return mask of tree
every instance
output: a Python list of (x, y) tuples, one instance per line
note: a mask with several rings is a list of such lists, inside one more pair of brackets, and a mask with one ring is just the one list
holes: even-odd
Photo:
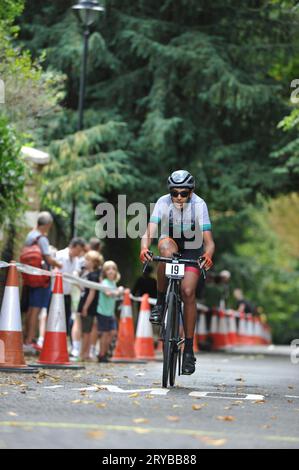
[[(52, 73), (56, 70), (67, 76), (63, 112), (41, 129), (39, 135), (46, 146), (59, 139), (60, 150), (55, 154), (53, 187), (46, 194), (55, 198), (56, 182), (67, 182), (67, 198), (82, 181), (83, 199), (91, 198), (93, 203), (101, 198), (115, 202), (117, 192), (124, 188), (129, 200), (153, 201), (166, 190), (166, 179), (171, 170), (185, 167), (195, 174), (199, 194), (209, 203), (217, 244), (216, 266), (232, 265), (239, 276), (240, 247), (248, 242), (247, 225), (253, 222), (249, 215), (251, 204), (263, 206), (264, 199), (294, 188), (289, 172), (279, 177), (272, 172), (281, 167), (281, 158), (272, 158), (273, 154), (291, 141), (292, 137), (276, 126), (289, 111), (289, 74), (284, 73), (292, 62), (297, 41), (296, 17), (291, 10), (294, 2), (275, 0), (254, 1), (218, 0), (211, 2), (201, 0), (106, 0), (106, 14), (101, 16), (91, 32), (85, 121), (86, 129), (79, 137), (94, 141), (94, 129), (103, 129), (109, 124), (116, 132), (107, 150), (104, 140), (89, 152), (73, 152), (74, 146), (63, 156), (64, 145), (76, 140), (78, 88), (82, 49), (82, 31), (70, 9), (72, 0), (37, 0), (29, 2), (20, 20), (22, 43), (31, 50), (33, 57), (45, 54), (43, 66)], [(96, 185), (100, 174), (92, 161), (92, 155), (96, 155), (95, 164), (102, 164), (102, 153), (113, 155), (120, 150), (124, 164), (121, 176), (125, 182), (130, 175), (130, 186), (112, 187)], [(252, 288), (258, 297), (260, 279), (251, 278)], [(120, 129), (124, 130), (127, 137), (116, 140)], [(262, 272), (265, 266), (257, 262), (256, 268)], [(117, 249), (126, 253), (121, 240)], [(270, 257), (271, 243), (265, 252)]]
[[(292, 37), (294, 25), (282, 2), (242, 2), (218, 0), (209, 4), (203, 1), (168, 0), (147, 2), (141, 1), (108, 0), (106, 16), (100, 18), (91, 36), (91, 49), (88, 78), (86, 127), (112, 120), (125, 123), (134, 137), (130, 143), (133, 167), (138, 166), (143, 176), (142, 185), (149, 199), (160, 194), (161, 183), (174, 168), (186, 166), (194, 172), (202, 193), (217, 210), (238, 209), (255, 200), (258, 193), (273, 195), (279, 188), (272, 177), (272, 169), (278, 164), (269, 155), (277, 140), (283, 139), (275, 127), (287, 109), (283, 100), (285, 83), (276, 79), (272, 70), (277, 62), (287, 62), (288, 50)], [(46, 50), (46, 65), (51, 68), (57, 67), (68, 75), (66, 106), (75, 113), (82, 42), (81, 32), (70, 10), (71, 1), (62, 3), (57, 1), (35, 2), (22, 16), (22, 38), (35, 55)], [(160, 168), (159, 175), (152, 176), (152, 168)], [(41, 25), (40, 14), (47, 20)]]
[(25, 165), (20, 153), (22, 144), (31, 142), (33, 133), (41, 116), (47, 115), (57, 108), (57, 103), (61, 98), (60, 90), (57, 85), (61, 83), (61, 74), (53, 77), (43, 72), (41, 65), (38, 60), (33, 61), (28, 50), (15, 46), (19, 29), (14, 23), (17, 16), (21, 14), (24, 4), (24, 0), (2, 0), (0, 7), (0, 77), (5, 87), (5, 103), (0, 105), (0, 224), (9, 219), (10, 224), (15, 224), (16, 214), (25, 207), (23, 194), (25, 175)]
[(0, 227), (7, 218), (12, 218), (23, 203), (22, 199), (25, 175), (25, 169), (23, 161), (19, 158), (20, 150), (20, 145), (13, 129), (6, 118), (0, 115)]

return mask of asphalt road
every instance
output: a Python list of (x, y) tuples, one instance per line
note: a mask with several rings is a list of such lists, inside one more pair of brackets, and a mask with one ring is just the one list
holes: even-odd
[(56, 370), (43, 370), (34, 375), (0, 373), (0, 448), (46, 448), (143, 449), (264, 448), (299, 448), (299, 365), (292, 364), (288, 357), (250, 356), (219, 354), (200, 354), (197, 361), (198, 365), (196, 373), (192, 376), (180, 376), (176, 387), (168, 391), (160, 389), (161, 362), (152, 362), (145, 364), (88, 364), (85, 370), (76, 371)]

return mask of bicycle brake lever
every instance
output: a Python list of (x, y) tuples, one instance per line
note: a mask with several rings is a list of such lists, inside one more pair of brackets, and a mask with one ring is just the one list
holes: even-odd
[(150, 262), (151, 261), (146, 261), (143, 265), (143, 275), (145, 273)]
[[(143, 268), (143, 275), (146, 271), (148, 266), (151, 261), (152, 260), (148, 260), (144, 263)], [(153, 252), (149, 251), (148, 252), (152, 258), (153, 255)]]

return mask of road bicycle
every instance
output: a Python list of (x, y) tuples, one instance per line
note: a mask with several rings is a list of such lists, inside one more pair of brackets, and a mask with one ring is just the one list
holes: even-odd
[[(152, 260), (144, 263), (143, 273), (144, 272), (151, 261), (158, 262), (166, 263), (165, 269), (165, 273), (169, 280), (166, 295), (165, 305), (160, 330), (160, 337), (163, 343), (163, 361), (162, 386), (167, 389), (168, 380), (171, 387), (175, 385), (176, 372), (178, 368), (178, 375), (181, 375), (181, 371), (182, 357), (181, 350), (185, 340), (180, 335), (180, 319), (184, 325), (183, 318), (183, 304), (180, 292), (181, 282), (184, 277), (185, 269), (185, 264), (198, 267), (202, 260), (200, 257), (199, 260), (182, 259), (180, 253), (174, 253), (171, 258), (165, 257), (153, 256), (151, 252)], [(205, 280), (206, 272), (202, 267), (201, 272)]]

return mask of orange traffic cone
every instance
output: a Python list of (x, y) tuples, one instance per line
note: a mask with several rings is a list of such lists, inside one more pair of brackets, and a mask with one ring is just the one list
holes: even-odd
[(231, 346), (233, 346), (237, 344), (237, 334), (236, 319), (235, 314), (232, 309), (229, 311), (228, 328), (228, 340)]
[(247, 316), (247, 345), (254, 345), (255, 343), (254, 337), (253, 320), (252, 314), (248, 313)]
[(214, 334), (214, 338), (213, 349), (216, 350), (222, 350), (226, 348), (229, 344), (227, 333), (227, 325), (225, 313), (221, 310), (219, 310), (219, 318), (218, 329), (216, 334)]
[(114, 362), (139, 362), (141, 361), (136, 361), (136, 357), (134, 345), (135, 338), (134, 331), (134, 327), (132, 311), (132, 306), (130, 296), (130, 290), (126, 289), (124, 292), (124, 297), (121, 312), (119, 324), (118, 335), (116, 346), (112, 360)]
[(239, 325), (238, 329), (237, 338), (238, 345), (244, 345), (248, 344), (247, 341), (247, 334), (246, 321), (245, 314), (244, 312), (240, 312)]
[(201, 312), (199, 317), (198, 328), (198, 341), (200, 346), (206, 343), (207, 341), (208, 335), (207, 331), (206, 314), (202, 312)]
[(213, 309), (212, 314), (210, 331), (209, 335), (209, 339), (211, 343), (212, 347), (212, 350), (216, 349), (215, 347), (217, 334), (218, 332), (218, 313), (216, 309)]
[(153, 332), (152, 326), (149, 320), (150, 312), (150, 308), (148, 300), (149, 296), (148, 294), (143, 294), (139, 314), (137, 330), (136, 335), (135, 345), (135, 349), (136, 357), (140, 359), (155, 359)]
[(18, 276), (17, 270), (14, 260), (9, 268), (0, 315), (0, 371), (5, 372), (16, 372), (29, 373), (36, 372), (36, 369), (27, 366), (24, 359), (23, 348), (23, 339), (20, 308)]
[(258, 317), (254, 316), (253, 319), (253, 332), (254, 344), (257, 345), (261, 345), (261, 335), (260, 326), (260, 322)]
[(64, 303), (63, 288), (62, 274), (58, 272), (56, 275), (55, 282), (50, 305), (45, 337), (41, 354), (38, 362), (37, 367), (64, 369), (64, 368), (77, 369), (81, 369), (85, 367), (70, 363), (67, 347), (66, 322), (65, 309)]

